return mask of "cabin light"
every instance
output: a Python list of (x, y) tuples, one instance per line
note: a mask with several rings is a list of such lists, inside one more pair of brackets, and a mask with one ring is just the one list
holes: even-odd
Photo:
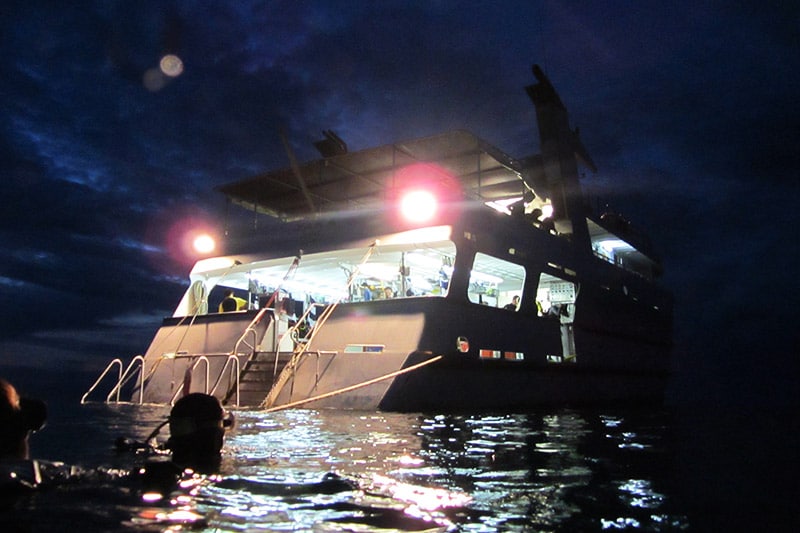
[(522, 200), (522, 197), (515, 197), (511, 198), (497, 200), (486, 202), (485, 201), (485, 205), (499, 212), (509, 215), (512, 214), (508, 206)]
[(630, 244), (620, 239), (609, 239), (607, 240), (599, 241), (597, 244), (601, 247), (607, 252), (612, 252), (622, 250), (632, 250), (633, 248)]
[(543, 219), (552, 217), (553, 213), (553, 208), (552, 204), (544, 204), (541, 208), (542, 213), (541, 218)]
[(408, 265), (415, 266), (420, 268), (435, 269), (439, 268), (441, 266), (442, 262), (441, 258), (428, 256), (421, 253), (410, 252), (405, 255), (405, 261)]
[(397, 278), (398, 274), (397, 266), (393, 264), (381, 263), (364, 263), (357, 268), (360, 275), (368, 277), (372, 277), (387, 281), (391, 281)]
[(483, 272), (471, 271), (471, 280), (481, 281), (497, 285), (501, 284), (504, 280), (502, 278), (488, 274), (482, 273)]
[(216, 271), (230, 269), (241, 263), (229, 257), (216, 257), (201, 260), (196, 262), (194, 267), (191, 272), (192, 275), (199, 274), (210, 274)]
[(400, 204), (400, 211), (404, 218), (410, 222), (417, 223), (422, 223), (431, 220), (436, 214), (438, 202), (435, 196), (430, 192), (426, 190), (412, 190), (403, 195)]
[(407, 244), (433, 243), (445, 241), (450, 239), (452, 231), (451, 226), (442, 226), (428, 227), (415, 229), (381, 237), (376, 243), (379, 246), (387, 246)]

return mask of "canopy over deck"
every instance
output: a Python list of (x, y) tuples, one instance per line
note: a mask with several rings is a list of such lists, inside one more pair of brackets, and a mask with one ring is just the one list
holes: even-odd
[(469, 132), (458, 130), (429, 137), (401, 142), (315, 160), (298, 166), (285, 168), (219, 187), (219, 191), (223, 193), (233, 202), (249, 209), (288, 221), (322, 213), (343, 210), (380, 209), (397, 189), (407, 185), (408, 177), (399, 171), (414, 164), (424, 164), (427, 171), (426, 181), (434, 185), (447, 185), (451, 193), (455, 182), (458, 195), (462, 198), (484, 202), (520, 197), (533, 187), (523, 177), (523, 165)]

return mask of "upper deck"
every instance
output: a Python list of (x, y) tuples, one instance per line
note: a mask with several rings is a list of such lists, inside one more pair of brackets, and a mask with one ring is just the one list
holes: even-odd
[(379, 210), (394, 199), (401, 189), (411, 184), (431, 186), (448, 199), (460, 201), (465, 199), (486, 203), (520, 198), (533, 189), (523, 176), (523, 165), (469, 132), (458, 130), (429, 137), (405, 141), (319, 159), (296, 166), (272, 171), (218, 188), (233, 202), (254, 211), (288, 221), (344, 210)]

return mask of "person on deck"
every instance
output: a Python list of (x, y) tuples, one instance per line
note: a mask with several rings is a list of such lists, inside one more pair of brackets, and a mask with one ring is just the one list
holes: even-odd
[(219, 305), (218, 312), (231, 312), (246, 309), (247, 301), (241, 298), (236, 297), (232, 289), (227, 289), (224, 293), (224, 297)]
[(520, 296), (518, 295), (514, 295), (511, 303), (504, 305), (504, 310), (517, 311), (519, 304), (520, 300)]
[(372, 299), (372, 292), (371, 290), (366, 282), (362, 282), (361, 286), (362, 292), (362, 300), (365, 301), (371, 301)]

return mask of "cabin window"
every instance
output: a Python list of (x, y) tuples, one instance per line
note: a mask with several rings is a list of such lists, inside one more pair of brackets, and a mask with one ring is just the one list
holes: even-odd
[[(225, 290), (232, 289), (236, 297), (244, 302), (239, 309), (258, 309), (265, 306), (274, 308), (280, 305), (288, 316), (299, 316), (312, 305), (317, 304), (374, 301), (392, 298), (442, 296), (447, 295), (456, 252), (455, 244), (450, 240), (450, 227), (443, 226), (382, 236), (373, 248), (368, 244), (316, 253), (303, 254), (299, 259), (291, 256), (259, 260), (241, 264), (232, 264), (231, 259), (198, 263), (192, 274), (194, 285), (187, 292), (175, 315), (194, 312), (200, 300), (206, 304), (201, 312), (217, 313)], [(211, 287), (210, 297), (206, 298), (206, 287)], [(207, 263), (212, 268), (204, 269)]]
[[(468, 298), (473, 303), (502, 308), (508, 306), (508, 309), (516, 311), (521, 303), (522, 293), (525, 277), (525, 268), (517, 264), (482, 253), (476, 253), (472, 267), (468, 292)], [(514, 296), (518, 297), (519, 302), (515, 305)]]
[(562, 347), (562, 354), (548, 356), (548, 362), (577, 362), (573, 325), (576, 309), (576, 303), (579, 285), (571, 281), (543, 272), (540, 277), (537, 289), (536, 302), (538, 314), (560, 322), (560, 328)]
[(432, 296), (445, 296), (448, 292), (456, 251), (454, 243), (449, 241), (401, 244), (383, 244), (378, 246), (369, 261), (358, 266), (356, 281), (351, 287), (348, 301), (371, 301), (409, 297)]
[(632, 244), (639, 241), (640, 245), (648, 246), (645, 238), (639, 234), (634, 232), (623, 219), (609, 218), (606, 223), (615, 228), (619, 235), (609, 230), (588, 218), (587, 223), (590, 234), (592, 249), (595, 256), (618, 267), (652, 281), (655, 275), (654, 262)]

